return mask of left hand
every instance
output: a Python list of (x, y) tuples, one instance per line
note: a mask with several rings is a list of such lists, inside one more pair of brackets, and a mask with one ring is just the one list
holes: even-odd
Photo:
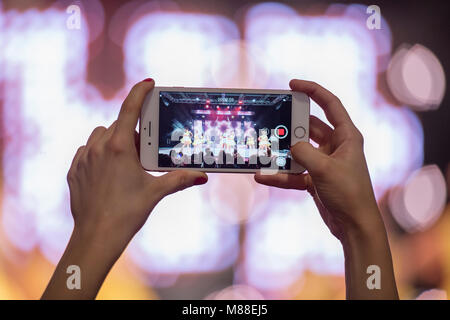
[(123, 103), (117, 120), (107, 129), (103, 127), (97, 127), (90, 136), (85, 146), (79, 147), (67, 176), (70, 190), (71, 211), (75, 222), (75, 232), (83, 237), (91, 238), (95, 233), (95, 242), (108, 250), (112, 249), (123, 250), (128, 243), (144, 224), (153, 208), (164, 196), (194, 185), (207, 183), (207, 176), (203, 172), (180, 170), (171, 172), (159, 177), (153, 176), (144, 171), (140, 163), (136, 143), (139, 139), (135, 130), (145, 96), (154, 86), (154, 81), (150, 79), (139, 83), (134, 86)]

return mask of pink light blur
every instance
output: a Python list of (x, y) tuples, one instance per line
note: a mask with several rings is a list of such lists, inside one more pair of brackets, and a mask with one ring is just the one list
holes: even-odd
[(446, 80), (443, 68), (438, 58), (427, 48), (421, 45), (417, 44), (413, 46), (403, 45), (396, 52), (392, 58), (387, 71), (387, 79), (391, 92), (400, 102), (410, 106), (414, 110), (421, 111), (434, 110), (439, 107), (445, 94)]
[(440, 216), (444, 208), (447, 194), (445, 178), (439, 168), (435, 165), (427, 165), (416, 171), (412, 174), (404, 184), (391, 191), (389, 197), (389, 204), (391, 212), (398, 223), (405, 229), (411, 232), (424, 230), (432, 225)]

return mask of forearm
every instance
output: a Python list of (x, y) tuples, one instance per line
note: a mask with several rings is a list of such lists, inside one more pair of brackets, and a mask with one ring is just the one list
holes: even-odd
[[(345, 262), (346, 295), (348, 299), (398, 299), (398, 294), (395, 279), (390, 248), (384, 224), (379, 213), (377, 208), (377, 212), (373, 215), (377, 217), (372, 223), (365, 228), (349, 231), (342, 242), (344, 251)], [(375, 287), (376, 279), (379, 275), (379, 288)], [(368, 270), (369, 266), (374, 266), (372, 270)]]
[[(120, 257), (121, 250), (112, 250), (103, 246), (104, 242), (96, 236), (89, 236), (83, 235), (75, 229), (64, 253), (56, 268), (54, 273), (45, 291), (42, 296), (42, 299), (95, 299), (105, 278), (116, 261)], [(68, 266), (78, 266), (80, 271), (80, 288), (71, 288), (68, 284), (68, 280), (71, 275), (67, 270)]]

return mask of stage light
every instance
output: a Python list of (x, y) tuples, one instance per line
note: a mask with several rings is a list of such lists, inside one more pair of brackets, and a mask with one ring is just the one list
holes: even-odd
[[(201, 187), (188, 189), (174, 194), (169, 198), (165, 198), (156, 206), (149, 219), (130, 246), (130, 253), (134, 261), (143, 269), (149, 272), (193, 272), (223, 269), (231, 264), (237, 256), (238, 236), (236, 232), (236, 226), (224, 225), (217, 216), (211, 214), (211, 208), (206, 204)], [(210, 248), (220, 248), (220, 250), (213, 250)]]
[(405, 183), (390, 191), (388, 200), (390, 209), (394, 218), (398, 222), (401, 227), (410, 232), (421, 231), (431, 226), (439, 218), (443, 211), (446, 201), (447, 194), (445, 178), (437, 165), (427, 165), (416, 171), (411, 175)]
[(241, 100), (240, 99), (238, 103), (241, 104), (244, 102)]
[(215, 48), (213, 51), (213, 55), (220, 55), (222, 60), (212, 60), (211, 73), (212, 77), (215, 83), (215, 87), (253, 88), (262, 88), (266, 86), (268, 82), (268, 74), (264, 68), (263, 69), (264, 62), (261, 58), (261, 53), (256, 49), (250, 50), (248, 44), (245, 40), (233, 40)]
[(275, 197), (268, 200), (266, 207), (261, 207), (262, 212), (257, 213), (260, 218), (252, 220), (247, 226), (248, 231), (245, 244), (246, 256), (244, 270), (248, 284), (262, 290), (278, 290), (290, 286), (307, 270), (318, 273), (337, 274), (342, 274), (344, 269), (344, 259), (339, 241), (332, 236), (323, 222), (312, 198), (308, 196), (301, 201), (285, 199), (277, 202)]
[[(230, 41), (240, 38), (239, 31), (236, 25), (229, 19), (215, 15), (176, 13), (178, 12), (163, 12), (153, 11), (141, 15), (134, 21), (127, 31), (122, 45), (124, 50), (127, 83), (138, 83), (144, 75), (152, 74), (161, 86), (172, 86), (175, 78), (180, 86), (200, 86), (204, 87), (217, 86), (214, 80), (210, 75), (214, 65), (224, 66), (225, 52), (217, 49)], [(117, 23), (123, 25), (123, 20), (117, 20)], [(182, 43), (182, 50), (179, 49)]]
[[(210, 100), (208, 98), (206, 101), (207, 104), (210, 104)], [(197, 97), (197, 99), (198, 99), (198, 98)]]
[[(258, 209), (265, 206), (268, 201), (269, 192), (268, 187), (257, 184), (251, 176), (236, 174), (229, 174), (225, 175), (215, 174), (213, 175), (209, 174), (209, 187), (206, 194), (212, 213), (220, 218), (225, 224), (237, 224), (247, 222), (258, 216)], [(221, 132), (226, 132), (231, 128), (227, 120), (218, 124), (218, 127)]]
[(389, 64), (387, 71), (387, 79), (390, 90), (396, 99), (400, 102), (409, 105), (413, 110), (420, 111), (434, 110), (439, 107), (445, 94), (446, 82), (444, 70), (438, 58), (428, 48), (417, 44), (412, 47), (408, 45), (403, 45), (396, 51)]
[(209, 107), (209, 105), (206, 105), (205, 108), (208, 109)]
[[(88, 54), (89, 32), (84, 28), (74, 31), (66, 28), (67, 15), (65, 11), (59, 11), (53, 8), (37, 13), (36, 9), (23, 12), (12, 10), (5, 13), (0, 9), (0, 26), (3, 17), (8, 21), (8, 28), (0, 28), (1, 50), (0, 54), (1, 82), (4, 90), (3, 103), (10, 107), (2, 109), (2, 134), (9, 138), (3, 150), (3, 172), (2, 227), (7, 237), (13, 245), (23, 250), (40, 249), (48, 260), (56, 262), (61, 255), (72, 231), (73, 221), (69, 211), (66, 175), (75, 151), (81, 145), (85, 144), (92, 129), (99, 125), (112, 123), (113, 118), (107, 110), (116, 110), (117, 100), (104, 101), (98, 92), (82, 80), (86, 78), (86, 69)], [(93, 112), (92, 104), (106, 112)], [(81, 25), (88, 25), (83, 15)], [(89, 95), (81, 94), (89, 89)], [(82, 100), (88, 96), (90, 100)]]

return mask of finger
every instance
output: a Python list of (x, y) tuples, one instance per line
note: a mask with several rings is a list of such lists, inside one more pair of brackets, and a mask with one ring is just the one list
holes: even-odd
[(84, 151), (86, 148), (86, 146), (83, 146), (79, 147), (72, 161), (71, 166), (69, 170), (69, 173), (74, 171), (77, 167), (78, 162), (82, 155), (83, 155)]
[(333, 131), (334, 130), (321, 120), (315, 116), (311, 115), (310, 117), (309, 136), (311, 139), (320, 145), (323, 145), (327, 143), (330, 139), (333, 132)]
[(94, 143), (100, 139), (106, 131), (106, 128), (102, 126), (99, 126), (94, 129), (88, 139), (86, 145), (87, 148), (90, 148), (92, 145)]
[(255, 181), (261, 184), (274, 187), (288, 189), (293, 189), (304, 190), (308, 188), (308, 185), (312, 183), (311, 177), (307, 174), (298, 174), (300, 175), (293, 174), (289, 174), (281, 173), (270, 175), (263, 175), (257, 172), (254, 177)]
[(109, 140), (113, 135), (116, 127), (117, 125), (117, 120), (115, 120), (106, 130), (106, 131), (102, 137), (102, 141), (105, 142)]
[(115, 130), (114, 134), (123, 137), (129, 137), (133, 139), (135, 130), (140, 114), (140, 112), (146, 96), (150, 90), (154, 89), (154, 81), (151, 79), (147, 79), (140, 82), (133, 86), (127, 97), (123, 103), (117, 120), (117, 126)]
[(158, 180), (159, 190), (162, 196), (163, 197), (168, 195), (195, 185), (199, 185), (204, 184), (208, 181), (208, 176), (204, 173), (199, 171), (187, 170), (176, 170), (161, 176), (155, 178), (157, 182)]
[(325, 165), (328, 160), (328, 156), (321, 152), (317, 149), (313, 147), (310, 143), (302, 141), (291, 147), (291, 154), (294, 160), (301, 165), (306, 168), (311, 175), (320, 174), (322, 171)]
[(325, 114), (327, 118), (334, 127), (344, 124), (353, 124), (346, 110), (340, 101), (336, 96), (326, 89), (314, 82), (302, 80), (292, 79), (289, 84), (292, 90), (296, 91), (300, 91), (305, 93), (309, 96), (323, 109)]

